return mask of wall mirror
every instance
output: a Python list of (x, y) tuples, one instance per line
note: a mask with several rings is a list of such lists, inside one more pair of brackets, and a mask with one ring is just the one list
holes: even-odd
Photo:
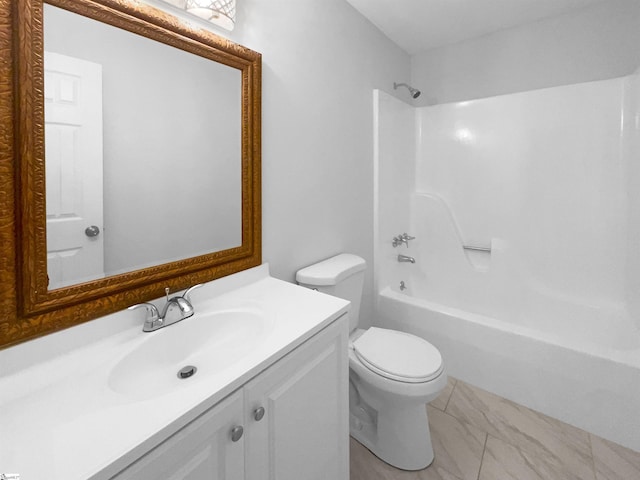
[(1, 38), (2, 73), (13, 79), (8, 99), (0, 105), (2, 121), (9, 134), (8, 145), (3, 145), (0, 178), (14, 199), (1, 207), (0, 240), (9, 259), (2, 285), (0, 332), (0, 347), (65, 328), (162, 295), (165, 287), (177, 290), (257, 265), (261, 262), (260, 163), (260, 54), (192, 26), (144, 4), (121, 0), (0, 0), (10, 36)]

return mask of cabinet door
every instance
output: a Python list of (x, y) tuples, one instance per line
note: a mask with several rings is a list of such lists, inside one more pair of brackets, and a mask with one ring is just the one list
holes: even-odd
[[(246, 428), (247, 435), (245, 440), (247, 480), (348, 480), (349, 475), (348, 464), (348, 365), (347, 350), (348, 328), (345, 315), (290, 353), (245, 386)], [(264, 416), (256, 421), (255, 411), (264, 407)]]
[(202, 415), (116, 476), (116, 480), (244, 480), (244, 435), (237, 441), (232, 441), (232, 429), (243, 424), (243, 396), (239, 390)]

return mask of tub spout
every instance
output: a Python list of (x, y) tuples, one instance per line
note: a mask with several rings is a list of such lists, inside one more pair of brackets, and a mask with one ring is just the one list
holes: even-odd
[(398, 262), (402, 262), (415, 263), (415, 259), (412, 257), (404, 255), (399, 254), (397, 257)]

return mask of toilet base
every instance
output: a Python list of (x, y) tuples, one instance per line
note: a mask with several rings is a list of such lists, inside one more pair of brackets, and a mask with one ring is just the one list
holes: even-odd
[(377, 417), (374, 422), (368, 421), (369, 415), (365, 416), (363, 421), (356, 411), (350, 413), (350, 435), (356, 440), (385, 462), (397, 468), (411, 471), (424, 469), (433, 462), (434, 455), (429, 428), (426, 406), (422, 404), (406, 405), (401, 408), (391, 408), (386, 411), (377, 412)]

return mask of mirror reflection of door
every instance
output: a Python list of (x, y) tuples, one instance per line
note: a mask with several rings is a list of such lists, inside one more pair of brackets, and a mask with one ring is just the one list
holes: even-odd
[(45, 52), (45, 130), (47, 246), (49, 290), (104, 277), (103, 228), (103, 161), (102, 128), (102, 67), (98, 64), (50, 52)]

